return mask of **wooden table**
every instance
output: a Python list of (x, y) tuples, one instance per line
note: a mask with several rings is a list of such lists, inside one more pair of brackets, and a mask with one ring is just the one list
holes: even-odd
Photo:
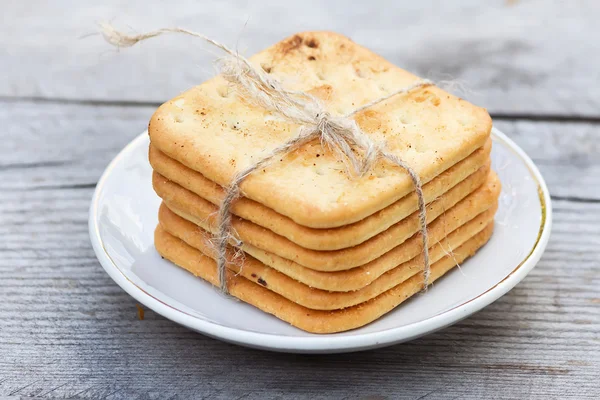
[[(600, 4), (595, 1), (477, 1), (447, 2), (435, 1), (403, 2), (297, 1), (223, 1), (202, 5), (194, 1), (158, 2), (114, 0), (86, 6), (81, 2), (7, 2), (2, 6), (0, 29), (0, 139), (0, 398), (204, 399), (328, 398), (365, 399), (600, 398)], [(126, 51), (114, 52), (98, 36), (80, 37), (95, 32), (94, 22), (104, 19), (141, 31), (173, 24), (201, 31), (250, 54), (294, 32), (326, 28), (344, 33), (411, 71), (436, 80), (451, 79), (465, 84), (452, 90), (489, 109), (497, 125), (529, 153), (547, 179), (553, 198), (555, 225), (548, 249), (536, 269), (510, 293), (470, 318), (450, 328), (409, 343), (375, 351), (331, 356), (297, 356), (250, 350), (206, 338), (146, 310), (144, 320), (139, 319), (135, 301), (114, 284), (97, 262), (87, 236), (88, 205), (96, 182), (106, 165), (128, 141), (144, 130), (153, 110), (163, 101), (210, 76), (213, 53), (195, 39), (180, 37), (157, 39)]]

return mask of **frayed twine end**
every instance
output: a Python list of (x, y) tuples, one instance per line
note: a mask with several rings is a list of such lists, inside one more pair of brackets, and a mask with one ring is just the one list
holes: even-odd
[(100, 32), (106, 41), (112, 45), (116, 47), (121, 48), (130, 47), (147, 38), (152, 36), (142, 35), (129, 35), (122, 32), (118, 31), (110, 24), (106, 22), (100, 22), (98, 25), (100, 29)]

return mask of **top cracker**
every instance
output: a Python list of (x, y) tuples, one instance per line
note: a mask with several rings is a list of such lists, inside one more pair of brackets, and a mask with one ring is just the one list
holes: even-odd
[[(236, 94), (235, 87), (219, 75), (161, 105), (153, 116), (148, 128), (151, 142), (166, 154), (223, 186), (227, 186), (235, 174), (260, 159), (278, 145), (297, 134), (298, 125), (289, 123), (274, 114), (249, 104)], [(261, 203), (290, 218), (301, 225), (317, 228), (338, 227), (358, 221), (389, 205), (415, 189), (406, 171), (381, 159), (368, 174), (359, 178), (347, 175), (342, 162), (316, 141), (273, 162), (268, 168), (255, 172), (241, 184), (243, 195)], [(475, 106), (436, 87), (427, 87), (393, 97), (354, 116), (361, 129), (376, 141), (385, 141), (388, 149), (409, 164), (425, 183), (470, 154), (485, 143), (491, 130), (491, 119), (486, 110)], [(332, 115), (343, 115), (365, 104), (411, 84), (419, 79), (345, 37), (331, 32), (307, 32), (294, 35), (251, 57), (250, 61), (277, 79), (287, 89), (309, 92), (323, 100)]]

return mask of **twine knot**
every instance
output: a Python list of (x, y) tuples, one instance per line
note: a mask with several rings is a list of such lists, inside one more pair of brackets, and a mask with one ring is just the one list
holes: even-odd
[(317, 122), (317, 126), (320, 127), (321, 130), (324, 123), (325, 125), (331, 117), (330, 113), (327, 112), (327, 111), (323, 111), (321, 112), (316, 114), (315, 119)]

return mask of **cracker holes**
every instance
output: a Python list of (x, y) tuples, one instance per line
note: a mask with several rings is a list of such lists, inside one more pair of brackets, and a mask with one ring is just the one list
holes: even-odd
[(175, 122), (180, 123), (184, 122), (184, 118), (180, 115), (176, 115), (175, 118)]
[(230, 129), (235, 130), (239, 130), (243, 127), (242, 126), (237, 118), (232, 118), (227, 120), (227, 125)]
[(429, 152), (430, 149), (426, 140), (423, 136), (419, 136), (421, 137), (415, 139), (415, 141), (410, 143), (410, 147), (415, 151), (419, 153), (425, 153)]
[(360, 69), (359, 68), (355, 68), (355, 75), (360, 78), (366, 78), (366, 74)]
[(272, 72), (272, 66), (268, 65), (270, 64), (261, 63), (261, 68), (262, 68), (264, 72), (268, 73), (268, 74)]
[(313, 38), (311, 38), (306, 41), (306, 45), (310, 48), (318, 48), (319, 44), (317, 40)]
[(314, 167), (314, 171), (317, 175), (321, 176), (325, 175), (325, 173), (324, 169), (320, 167), (316, 167), (315, 169)]
[(217, 88), (217, 92), (221, 98), (228, 98), (230, 95), (230, 91), (229, 86), (221, 86)]

